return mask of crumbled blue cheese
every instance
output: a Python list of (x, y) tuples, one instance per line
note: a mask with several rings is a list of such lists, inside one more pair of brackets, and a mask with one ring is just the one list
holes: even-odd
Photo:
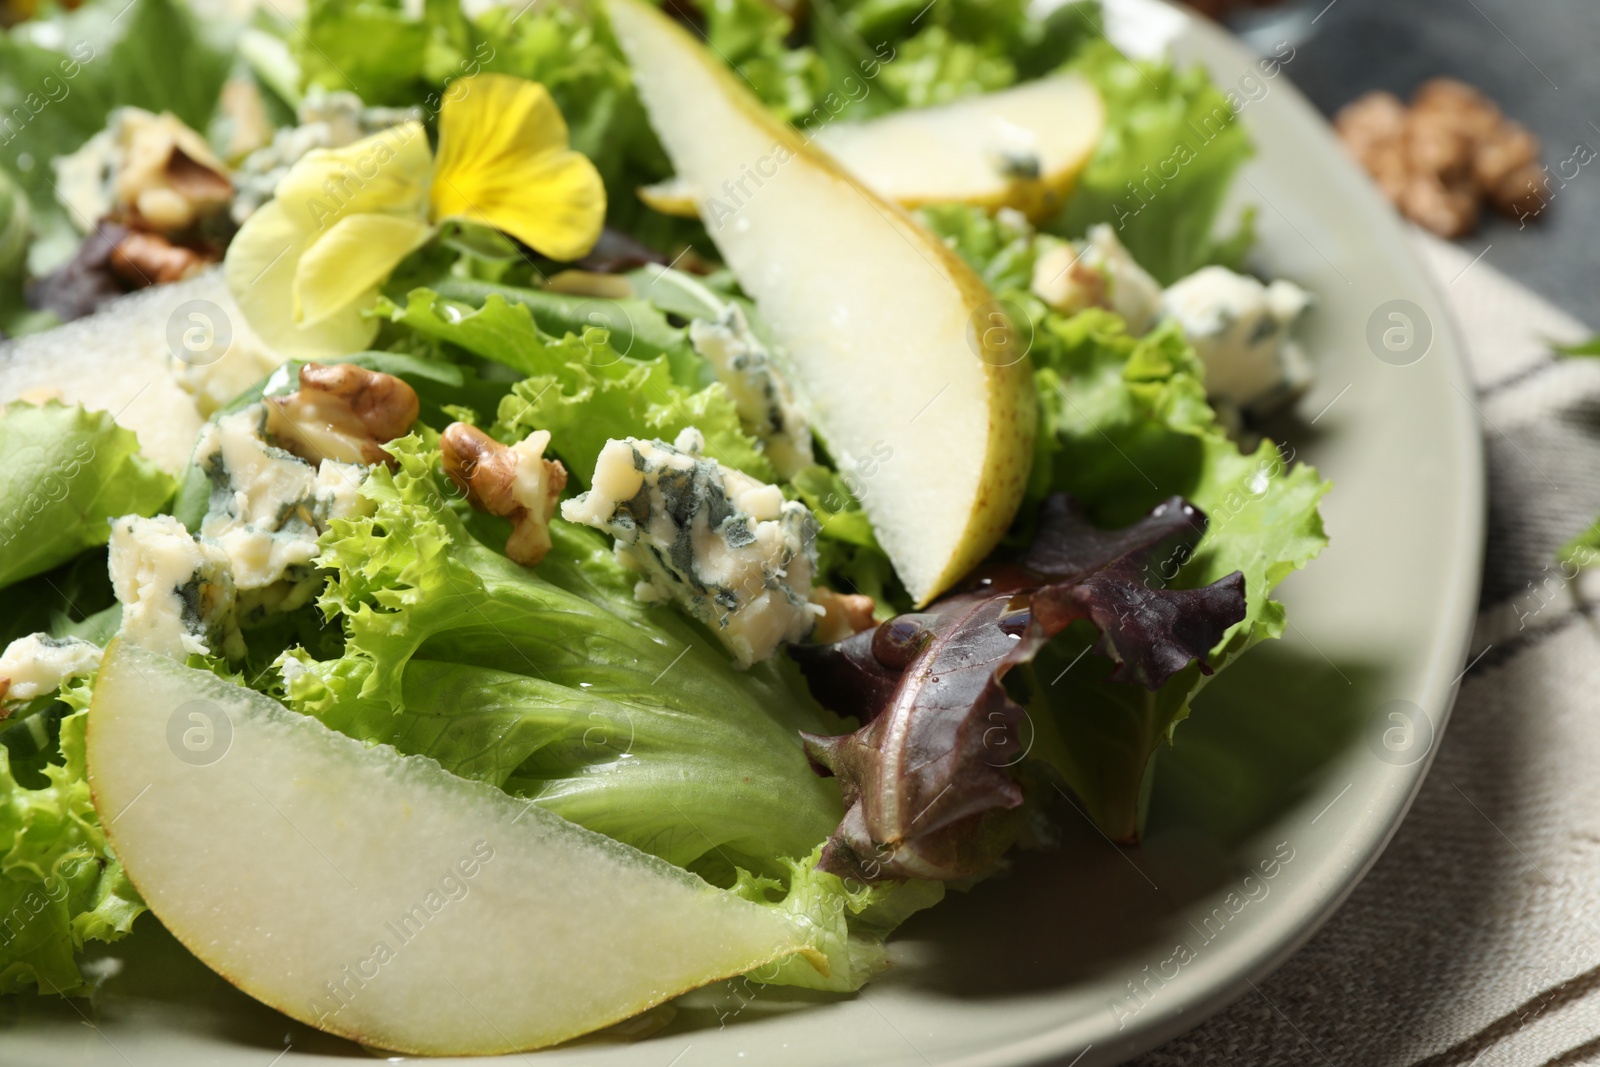
[(130, 515), (112, 521), (109, 548), (109, 567), (114, 593), (124, 608), (119, 636), (148, 649), (182, 660), (189, 654), (242, 656), (243, 648), (236, 621), (236, 592), (227, 557), (219, 546), (195, 540), (180, 521), (169, 515), (146, 518)]
[(103, 652), (99, 646), (77, 637), (56, 638), (44, 633), (35, 633), (11, 642), (0, 655), (0, 703), (22, 703), (58, 690), (68, 679), (92, 674), (98, 669)]
[(112, 524), (110, 566), (114, 590), (123, 607), (122, 635), (140, 645), (179, 658), (193, 652), (236, 658), (244, 653), (239, 627), (305, 604), (320, 587), (316, 567), (320, 536), (334, 519), (365, 513), (371, 506), (358, 492), (368, 468), (327, 459), (315, 466), (272, 444), (265, 435), (266, 408), (257, 403), (206, 424), (197, 442), (193, 460), (211, 484), (207, 513), (194, 535), (172, 516), (120, 518)]
[(1288, 333), (1311, 301), (1309, 293), (1281, 279), (1268, 285), (1218, 266), (1206, 266), (1164, 290), (1133, 258), (1108, 223), (1091, 227), (1085, 240), (1069, 244), (1041, 236), (1030, 289), (1059, 313), (1073, 314), (1092, 306), (1104, 307), (1124, 317), (1131, 335), (1142, 336), (1161, 320), (1173, 320), (1195, 348), (1205, 368), (1207, 390), (1212, 399), (1234, 411), (1267, 412), (1301, 395), (1313, 377), (1308, 359)]
[(703, 436), (689, 428), (671, 446), (659, 441), (609, 440), (599, 457), (589, 491), (562, 504), (563, 518), (611, 533), (618, 562), (641, 575), (634, 594), (642, 602), (673, 601), (714, 631), (742, 666), (770, 657), (781, 644), (805, 639), (823, 611), (809, 601), (815, 565), (814, 520), (805, 505), (784, 499), (781, 490), (701, 456)]
[(767, 455), (780, 477), (787, 478), (813, 462), (811, 434), (788, 386), (779, 373), (769, 350), (754, 333), (740, 306), (729, 301), (715, 320), (697, 319), (689, 323), (689, 334), (693, 349), (710, 363), (732, 398), (744, 428), (764, 442)]
[(318, 588), (315, 561), (319, 551), (318, 539), (333, 519), (359, 514), (369, 507), (358, 491), (367, 471), (363, 466), (325, 459), (316, 467), (265, 439), (266, 409), (258, 403), (207, 424), (197, 442), (193, 461), (211, 481), (211, 497), (197, 536), (221, 549), (227, 558), (240, 603), (241, 620), (246, 624), (268, 611), (289, 611), (308, 601)]
[(1084, 241), (1070, 243), (1041, 238), (1041, 251), (1037, 256), (1030, 288), (1035, 295), (1061, 313), (1071, 315), (1092, 306), (1105, 307), (1125, 319), (1130, 335), (1141, 336), (1153, 326), (1161, 309), (1162, 291), (1158, 282), (1136, 262), (1108, 223), (1091, 226)]
[(1268, 285), (1218, 266), (1209, 266), (1179, 280), (1165, 291), (1162, 303), (1163, 314), (1177, 323), (1195, 348), (1205, 367), (1207, 391), (1212, 397), (1246, 410), (1266, 411), (1290, 401), (1302, 393), (1313, 378), (1308, 359), (1290, 335), (1291, 327), (1312, 301), (1308, 293), (1288, 281), (1278, 280)]

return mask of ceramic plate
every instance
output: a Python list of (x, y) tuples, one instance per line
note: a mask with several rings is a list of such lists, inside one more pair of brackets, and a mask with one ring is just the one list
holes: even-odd
[[(1258, 205), (1261, 267), (1310, 288), (1319, 301), (1301, 331), (1318, 367), (1319, 384), (1275, 435), (1336, 483), (1324, 506), (1331, 545), (1319, 561), (1281, 587), (1292, 624), (1285, 640), (1256, 650), (1204, 691), (1175, 748), (1160, 755), (1145, 844), (1116, 849), (1086, 822), (1066, 825), (1059, 850), (1020, 857), (1013, 870), (910, 920), (892, 942), (893, 970), (849, 1000), (722, 984), (681, 999), (664, 1027), (661, 1012), (624, 1032), (519, 1059), (546, 1067), (699, 1067), (703, 1065), (933, 1067), (1115, 1063), (1195, 1025), (1274, 969), (1329, 917), (1381, 852), (1413, 798), (1446, 723), (1476, 606), (1483, 526), (1483, 473), (1470, 387), (1447, 314), (1393, 214), (1341, 151), (1323, 120), (1289, 84), (1294, 60), (1270, 78), (1240, 46), (1211, 25), (1145, 1), (1109, 4), (1113, 34), (1130, 50), (1168, 42), (1179, 58), (1207, 65), (1221, 86), (1236, 90), (1260, 150), (1237, 184), (1236, 200)], [(16, 1063), (247, 1067), (347, 1060), (365, 1054), (261, 1006), (216, 978), (147, 918), (137, 936), (106, 954), (120, 962), (87, 1020), (76, 1003), (27, 1000), (10, 1003), (0, 1061)]]

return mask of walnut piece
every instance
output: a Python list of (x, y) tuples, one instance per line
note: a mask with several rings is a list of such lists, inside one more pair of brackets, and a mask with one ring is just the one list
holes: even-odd
[(1393, 93), (1374, 91), (1365, 94), (1341, 109), (1335, 117), (1335, 128), (1348, 149), (1365, 163), (1372, 152), (1399, 143), (1404, 133), (1406, 121), (1406, 107)]
[(875, 626), (877, 622), (874, 616), (875, 603), (872, 597), (859, 594), (841, 594), (825, 587), (813, 587), (810, 598), (812, 603), (823, 608), (824, 614), (819, 618), (811, 635), (813, 641), (819, 643), (834, 643)]
[(470, 424), (456, 422), (447, 427), (440, 439), (443, 470), (476, 510), (510, 519), (514, 526), (505, 548), (507, 558), (529, 567), (539, 564), (552, 546), (548, 526), (567, 482), (568, 474), (561, 462), (542, 458), (551, 438), (548, 431), (536, 431), (515, 445), (507, 446)]
[(119, 129), (120, 163), (113, 181), (114, 217), (134, 228), (169, 234), (187, 229), (202, 219), (218, 214), (231, 203), (234, 188), (225, 168), (201, 136), (168, 112), (158, 116), (132, 107), (123, 110)]
[(1471, 184), (1453, 183), (1447, 184), (1435, 175), (1424, 173), (1413, 173), (1408, 178), (1399, 201), (1399, 207), (1408, 218), (1437, 234), (1451, 239), (1467, 235), (1476, 228), (1479, 214), (1479, 199)]
[(382, 445), (408, 433), (419, 412), (419, 400), (413, 388), (397, 377), (349, 364), (307, 364), (299, 370), (299, 390), (285, 396), (265, 398), (268, 432), (286, 449), (315, 465), (326, 459), (349, 463), (394, 463)]
[(1385, 196), (1413, 221), (1445, 237), (1460, 237), (1475, 230), (1484, 201), (1505, 214), (1520, 218), (1536, 215), (1543, 207), (1544, 170), (1538, 164), (1539, 142), (1526, 128), (1506, 118), (1493, 102), (1471, 86), (1450, 78), (1434, 78), (1417, 89), (1409, 108), (1388, 92), (1370, 92), (1346, 105), (1335, 118), (1335, 127), (1348, 150), (1372, 176)]
[(215, 256), (187, 246), (175, 244), (160, 234), (132, 231), (115, 245), (111, 253), (109, 264), (114, 274), (134, 289), (155, 284), (167, 284), (190, 278), (218, 260)]

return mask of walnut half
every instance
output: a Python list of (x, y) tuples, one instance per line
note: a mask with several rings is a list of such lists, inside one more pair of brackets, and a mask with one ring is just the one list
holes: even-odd
[(112, 271), (127, 284), (135, 288), (151, 285), (169, 284), (192, 277), (217, 261), (216, 256), (200, 250), (172, 242), (160, 234), (132, 231), (113, 246), (109, 261)]
[(392, 463), (392, 458), (381, 446), (407, 433), (418, 416), (420, 404), (413, 388), (397, 377), (349, 364), (307, 364), (299, 370), (299, 390), (286, 396), (265, 398), (268, 411), (267, 431), (288, 450), (315, 465), (325, 458), (350, 463)]
[(507, 558), (529, 567), (537, 565), (552, 547), (548, 526), (567, 482), (568, 474), (561, 462), (542, 458), (550, 439), (549, 431), (536, 431), (517, 444), (508, 447), (470, 424), (456, 422), (447, 427), (440, 439), (443, 470), (476, 510), (510, 519), (514, 526), (505, 548)]

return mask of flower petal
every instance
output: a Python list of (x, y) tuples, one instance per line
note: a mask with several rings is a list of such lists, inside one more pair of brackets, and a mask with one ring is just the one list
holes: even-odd
[(562, 261), (580, 258), (594, 246), (604, 221), (606, 201), (603, 183), (589, 158), (569, 149), (567, 125), (544, 86), (511, 76), (485, 74), (462, 80), (441, 111), (439, 149), (431, 196), (435, 218), (458, 218), (489, 225), (513, 236), (543, 254)]
[(294, 273), (293, 292), (297, 323), (302, 327), (315, 326), (354, 306), (358, 313), (370, 304), (377, 288), (385, 281), (402, 259), (428, 239), (432, 229), (419, 218), (377, 214), (354, 214), (342, 218), (304, 252)]
[(275, 199), (253, 213), (229, 245), (224, 267), (225, 279), (248, 324), (267, 347), (281, 358), (326, 359), (366, 349), (377, 332), (378, 324), (358, 314), (332, 317), (311, 328), (299, 328), (295, 322), (294, 284), (298, 265), (314, 233), (301, 224), (303, 220)]
[(432, 159), (425, 132), (418, 122), (406, 122), (340, 148), (313, 150), (296, 162), (275, 188), (275, 199), (304, 229), (327, 230), (347, 216), (374, 213), (421, 216), (425, 209)]

